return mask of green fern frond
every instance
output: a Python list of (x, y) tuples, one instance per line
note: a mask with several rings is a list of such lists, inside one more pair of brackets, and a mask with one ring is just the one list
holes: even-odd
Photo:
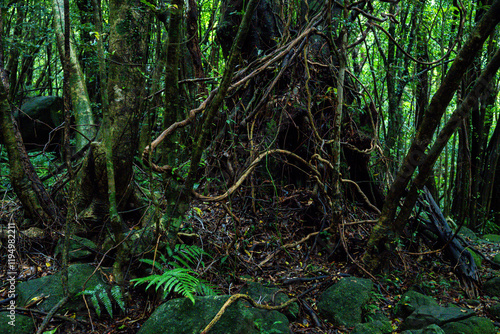
[(91, 300), (94, 308), (98, 317), (100, 317), (101, 311), (98, 299), (96, 294), (92, 294), (91, 296)]
[(217, 293), (212, 285), (211, 286), (208, 282), (200, 280), (198, 284), (195, 289), (195, 291), (198, 295), (209, 296), (215, 296), (218, 294)]
[(111, 288), (111, 294), (119, 307), (123, 310), (121, 311), (125, 311), (125, 304), (121, 290), (119, 286), (116, 285)]
[(102, 289), (99, 290), (98, 296), (111, 318), (113, 318), (112, 303), (106, 290), (105, 290), (103, 286)]
[[(154, 262), (150, 259), (141, 259), (140, 261), (154, 266), (158, 269), (162, 270), (164, 274), (155, 274), (140, 278), (133, 279), (130, 281), (135, 282), (134, 286), (147, 283), (146, 290), (153, 286), (158, 290), (163, 287), (165, 299), (169, 293), (174, 292), (190, 299), (194, 303), (194, 294), (207, 295), (217, 295), (213, 289), (207, 282), (201, 281), (195, 276), (199, 275), (191, 269), (190, 264), (194, 264), (199, 261), (203, 266), (202, 256), (208, 255), (203, 249), (194, 245), (177, 244), (173, 248), (167, 248), (167, 258), (162, 254), (159, 255), (159, 261)], [(167, 267), (172, 269), (165, 270)]]
[(155, 267), (156, 268), (160, 270), (161, 270), (165, 269), (163, 267), (158, 260), (154, 261), (151, 259), (140, 259), (139, 261), (150, 265)]
[(116, 302), (123, 311), (125, 311), (125, 305), (121, 291), (118, 286), (112, 286), (110, 293), (109, 293), (106, 288), (103, 284), (98, 284), (92, 289), (87, 289), (79, 293), (78, 295), (87, 295), (91, 297), (91, 301), (94, 308), (99, 318), (101, 314), (101, 310), (100, 306), (102, 302), (105, 308), (112, 319), (113, 317), (112, 301), (110, 295)]
[(149, 282), (146, 288), (147, 289), (153, 285), (155, 285), (157, 290), (162, 286), (164, 290), (164, 298), (171, 292), (176, 292), (190, 299), (194, 304), (194, 294), (199, 283), (199, 280), (193, 275), (194, 273), (190, 269), (184, 268), (176, 268), (171, 270), (166, 271), (161, 275), (151, 275), (147, 277), (130, 280), (137, 283), (134, 285), (142, 284)]
[[(184, 268), (190, 268), (190, 264), (189, 264), (181, 257), (177, 255), (174, 255), (173, 257), (176, 261), (184, 266)], [(188, 261), (192, 263), (192, 260), (188, 257), (187, 256)]]

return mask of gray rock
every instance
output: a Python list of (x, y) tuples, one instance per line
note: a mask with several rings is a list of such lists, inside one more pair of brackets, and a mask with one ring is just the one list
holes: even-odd
[(412, 290), (410, 290), (403, 294), (396, 306), (396, 316), (403, 318), (406, 318), (418, 308), (422, 306), (439, 306), (436, 300), (431, 297), (425, 295)]
[(443, 328), (442, 324), (463, 320), (472, 316), (476, 313), (470, 309), (455, 307), (425, 306), (421, 306), (415, 310), (412, 314), (405, 319), (402, 324), (401, 329), (405, 330), (410, 329), (421, 329), (427, 327), (428, 325), (435, 324)]
[[(250, 282), (239, 292), (243, 294), (247, 294), (254, 300), (259, 300), (263, 304), (273, 305), (274, 306), (282, 304), (286, 302), (290, 299), (285, 293), (281, 292), (278, 288), (274, 287), (267, 287), (261, 284), (254, 282)], [(288, 319), (292, 320), (296, 319), (299, 311), (299, 307), (297, 303), (292, 303), (288, 308), (281, 311), (281, 312), (286, 315)]]
[(35, 326), (31, 317), (19, 314), (12, 315), (8, 312), (0, 312), (0, 333), (5, 334), (31, 334), (35, 332)]
[[(188, 298), (182, 298), (170, 300), (158, 307), (140, 329), (137, 334), (198, 334), (209, 324), (230, 296), (207, 296), (203, 297), (195, 297), (195, 305)], [(240, 300), (229, 306), (215, 325), (209, 332), (211, 334), (241, 334), (280, 333), (289, 334), (289, 324), (288, 319), (284, 315), (277, 311), (270, 311), (252, 307), (245, 301)]]
[(496, 332), (495, 326), (491, 320), (483, 317), (474, 316), (460, 321), (456, 322), (447, 323), (441, 326), (446, 334), (495, 334)]
[(494, 277), (484, 283), (482, 289), (483, 293), (491, 297), (500, 297), (500, 277)]
[(375, 321), (366, 323), (358, 324), (356, 325), (351, 333), (352, 334), (389, 334), (393, 332), (392, 326), (390, 322), (388, 321), (383, 321), (377, 320)]
[[(24, 307), (32, 298), (43, 295), (47, 297), (45, 300), (36, 306), (40, 310), (46, 312), (50, 311), (64, 296), (61, 280), (61, 272), (55, 274), (20, 283), (15, 287), (18, 294), (17, 301), (18, 306)], [(93, 266), (86, 264), (75, 264), (68, 267), (68, 285), (70, 293), (75, 294), (81, 292), (84, 284), (95, 269)], [(83, 309), (85, 306), (82, 296), (75, 296), (62, 307), (61, 312), (69, 310), (76, 311)], [(102, 278), (100, 273), (96, 272), (88, 281), (85, 287), (89, 291), (99, 284), (106, 284)]]
[(353, 277), (349, 277), (341, 280), (326, 290), (322, 295), (318, 304), (318, 308), (319, 312), (322, 317), (336, 325), (341, 325), (350, 327), (354, 326), (362, 321), (362, 308), (369, 300), (371, 296), (370, 293), (373, 288), (373, 282), (367, 279)]

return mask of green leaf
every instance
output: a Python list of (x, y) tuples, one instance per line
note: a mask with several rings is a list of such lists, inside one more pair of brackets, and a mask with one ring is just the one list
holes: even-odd
[(44, 331), (43, 334), (55, 334), (59, 327), (58, 325), (57, 327), (56, 327), (53, 329), (49, 331)]
[(145, 0), (140, 0), (140, 2), (147, 6), (152, 10), (154, 11), (156, 10), (156, 6), (155, 6), (151, 3)]

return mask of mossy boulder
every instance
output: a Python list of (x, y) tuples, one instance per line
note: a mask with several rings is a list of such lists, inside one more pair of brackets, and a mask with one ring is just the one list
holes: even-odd
[(482, 290), (485, 295), (492, 297), (500, 297), (500, 277), (495, 277), (485, 282), (482, 287)]
[[(183, 334), (200, 333), (213, 319), (230, 296), (215, 296), (195, 297), (195, 303), (186, 298), (172, 299), (163, 304), (158, 307), (140, 329), (137, 334), (161, 334), (165, 333), (174, 334)], [(289, 334), (289, 322), (285, 315), (275, 310), (267, 310), (251, 307), (249, 303), (243, 300), (239, 300), (229, 306), (209, 332), (211, 334), (238, 334), (243, 333), (247, 334), (276, 333)]]
[(351, 327), (362, 322), (362, 318), (363, 308), (371, 298), (371, 292), (373, 288), (373, 282), (368, 279), (349, 277), (340, 280), (325, 291), (321, 296), (318, 308), (320, 315), (325, 319), (336, 325), (341, 325)]
[(461, 237), (466, 237), (472, 240), (477, 240), (478, 238), (475, 232), (474, 232), (470, 229), (466, 227), (461, 227), (459, 231), (459, 235), (463, 236)]
[(433, 324), (435, 324), (444, 329), (442, 325), (452, 322), (460, 321), (472, 317), (476, 313), (470, 309), (451, 306), (453, 307), (429, 306), (422, 306), (417, 309), (403, 321), (401, 328), (402, 330), (421, 329)]
[(491, 320), (483, 317), (474, 316), (460, 321), (447, 323), (441, 326), (445, 333), (448, 334), (495, 334), (496, 332), (495, 326)]
[[(61, 278), (61, 271), (55, 274), (20, 283), (15, 287), (18, 294), (17, 305), (23, 307), (34, 298), (44, 295), (46, 299), (36, 306), (40, 311), (49, 312), (64, 296)], [(61, 312), (70, 311), (78, 311), (85, 308), (85, 305), (82, 296), (75, 296), (81, 292), (85, 282), (87, 282), (85, 286), (86, 290), (92, 290), (99, 284), (107, 284), (98, 271), (89, 279), (96, 267), (86, 264), (75, 264), (68, 267), (68, 287), (70, 292), (74, 297), (62, 307)]]
[(495, 243), (500, 243), (500, 235), (494, 234), (487, 234), (482, 237), (482, 239), (483, 239), (490, 242)]
[(437, 301), (431, 297), (425, 295), (415, 291), (411, 290), (403, 294), (399, 301), (396, 305), (396, 316), (403, 318), (406, 318), (418, 308), (422, 306), (438, 306)]
[[(266, 286), (262, 284), (254, 282), (250, 282), (239, 292), (243, 294), (247, 294), (254, 300), (258, 300), (263, 304), (273, 305), (274, 306), (282, 304), (286, 302), (290, 299), (287, 295), (279, 290), (279, 288), (270, 286)], [(297, 303), (293, 303), (285, 309), (281, 311), (284, 314), (291, 320), (296, 319), (299, 311), (299, 307)]]
[(393, 332), (392, 326), (390, 322), (386, 321), (377, 320), (371, 322), (359, 324), (356, 325), (351, 333), (352, 334), (389, 334)]
[(444, 330), (442, 329), (438, 326), (434, 324), (432, 324), (422, 329), (414, 330), (406, 330), (401, 332), (401, 334), (445, 334)]
[(500, 304), (498, 303), (495, 304), (490, 306), (488, 309), (489, 316), (497, 320), (497, 321), (500, 320)]
[(31, 334), (35, 332), (35, 325), (32, 318), (28, 316), (17, 314), (12, 315), (7, 311), (5, 312), (0, 312), (0, 333), (5, 334)]

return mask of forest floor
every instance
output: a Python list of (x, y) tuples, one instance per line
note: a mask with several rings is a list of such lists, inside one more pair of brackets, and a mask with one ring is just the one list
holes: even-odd
[[(337, 231), (328, 230), (329, 222), (318, 218), (316, 205), (306, 191), (291, 191), (282, 196), (271, 199), (264, 203), (252, 203), (251, 199), (242, 198), (231, 203), (231, 208), (223, 204), (194, 203), (189, 220), (183, 225), (180, 241), (187, 244), (196, 244), (210, 255), (203, 258), (203, 264), (196, 268), (202, 278), (211, 283), (219, 294), (237, 294), (248, 280), (274, 284), (291, 297), (300, 296), (300, 312), (296, 321), (291, 324), (292, 333), (349, 333), (349, 328), (337, 327), (314, 318), (313, 311), (322, 292), (342, 277), (353, 275), (372, 279), (378, 288), (368, 312), (382, 312), (392, 320), (395, 333), (400, 322), (394, 315), (394, 308), (401, 295), (411, 288), (435, 298), (442, 304), (450, 303), (473, 309), (479, 315), (488, 317), (486, 309), (497, 300), (483, 296), (472, 298), (465, 293), (449, 265), (441, 257), (439, 253), (425, 253), (428, 249), (419, 249), (422, 255), (411, 255), (401, 250), (390, 262), (391, 270), (384, 274), (373, 275), (362, 268), (360, 260), (375, 216), (358, 207), (350, 206), (345, 208), (343, 220)], [(135, 333), (161, 302), (158, 297), (130, 284), (129, 290), (131, 303), (125, 314), (116, 314), (113, 319), (105, 314), (86, 323), (84, 333)], [(54, 273), (60, 266), (52, 256), (57, 235), (52, 238), (23, 240), (18, 251), (21, 274), (18, 279), (22, 281)], [(488, 244), (476, 245), (489, 259), (498, 252), (498, 248)], [(483, 281), (498, 274), (486, 264), (481, 267), (479, 275)], [(2, 281), (6, 273), (6, 263), (2, 261), (0, 275)], [(135, 258), (128, 268), (132, 272), (139, 262)], [(0, 300), (6, 297), (6, 290), (4, 286), (0, 290)], [(60, 324), (60, 320), (53, 320), (52, 329)], [(20, 208), (13, 204), (8, 207), (13, 211)], [(40, 323), (44, 315), (34, 315)], [(254, 205), (259, 208), (255, 212), (251, 209)]]

